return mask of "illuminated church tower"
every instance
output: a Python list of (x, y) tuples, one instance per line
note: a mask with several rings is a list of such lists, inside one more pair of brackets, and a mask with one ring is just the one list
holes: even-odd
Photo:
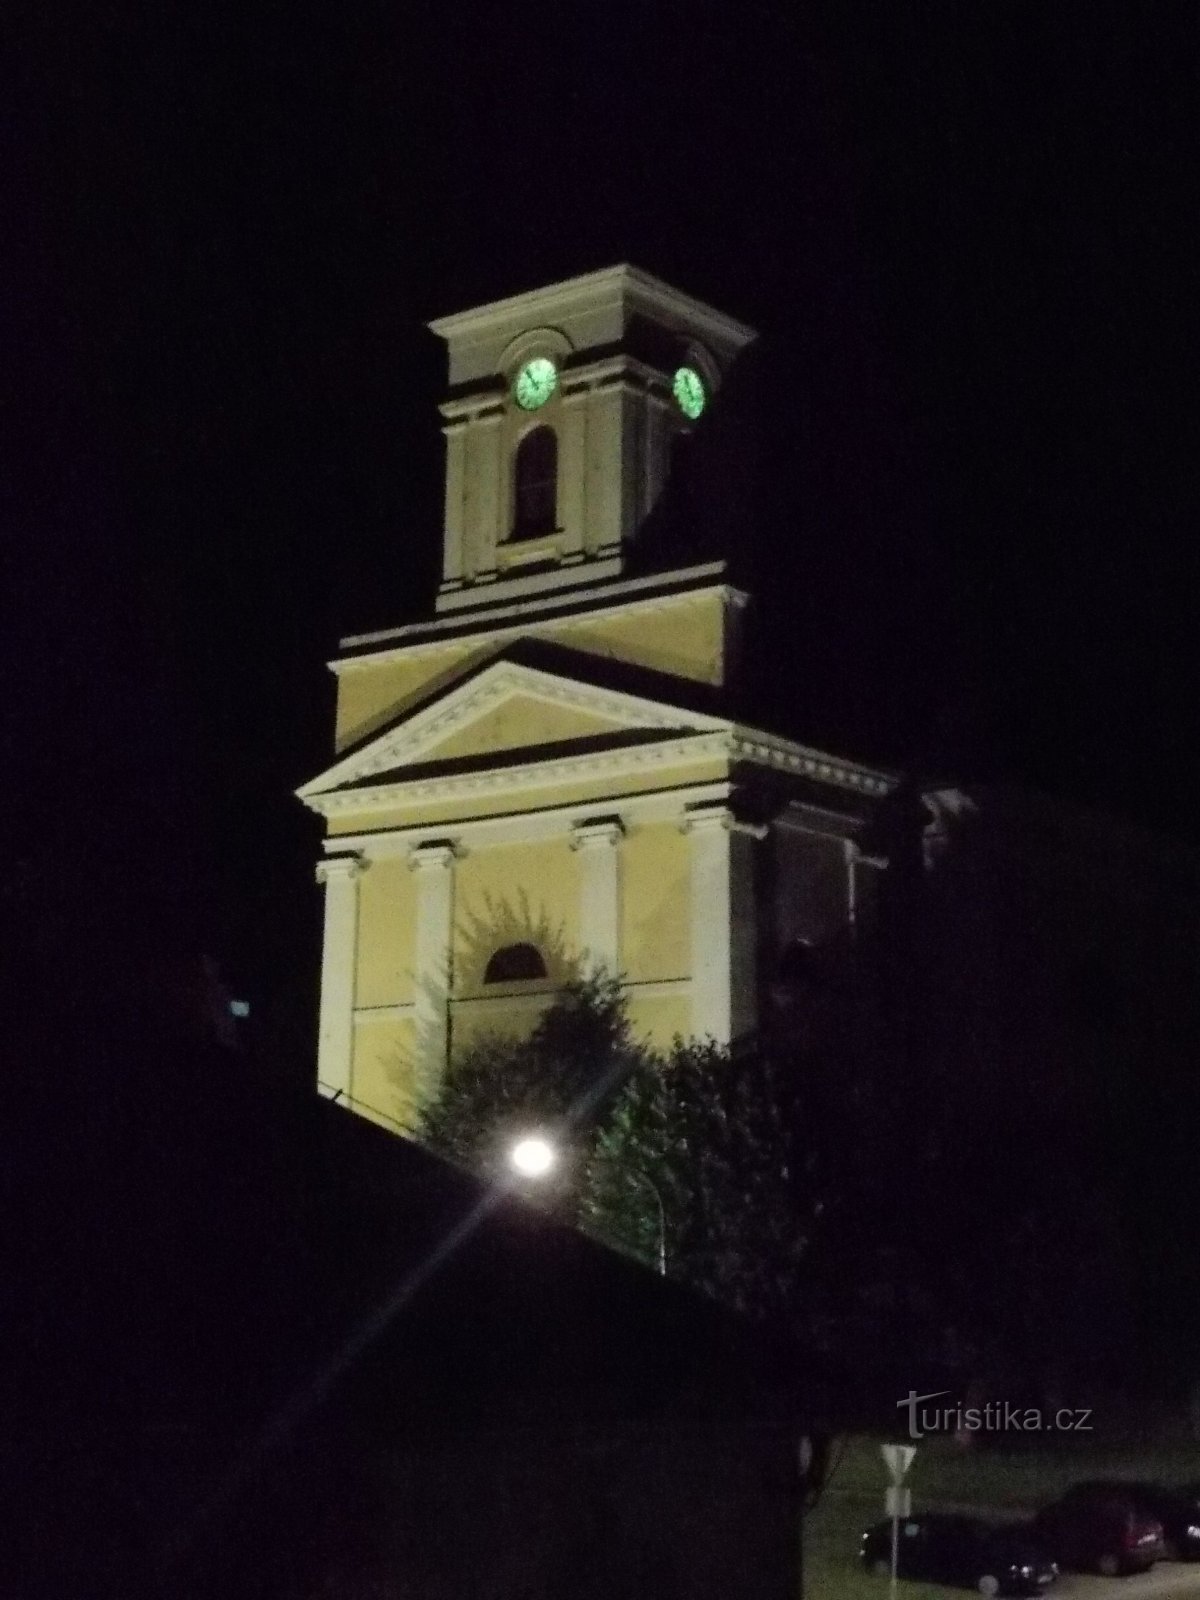
[(432, 619), (342, 641), (338, 659), (337, 760), (298, 793), (326, 822), (325, 856), (317, 869), (325, 894), (318, 1086), (386, 1125), (406, 1129), (455, 1050), (482, 1031), (527, 1032), (567, 977), (594, 966), (622, 976), (634, 1029), (664, 1046), (679, 1034), (734, 1042), (755, 1030), (760, 987), (783, 946), (851, 924), (870, 894), (873, 864), (857, 845), (873, 804), (891, 788), (888, 776), (811, 750), (740, 719), (730, 693), (747, 596), (730, 585), (724, 559), (656, 559), (650, 533), (681, 462), (722, 404), (722, 383), (754, 335), (748, 327), (637, 270), (623, 265), (440, 319), (431, 328), (448, 345), (449, 389), (441, 407), (447, 444), (442, 578)]

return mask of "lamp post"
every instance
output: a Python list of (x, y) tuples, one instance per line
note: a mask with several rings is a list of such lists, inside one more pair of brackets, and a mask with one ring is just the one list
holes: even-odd
[[(534, 1134), (523, 1137), (514, 1143), (509, 1150), (509, 1163), (522, 1177), (538, 1179), (545, 1177), (558, 1162), (558, 1150), (543, 1136)], [(665, 1278), (667, 1271), (666, 1230), (665, 1206), (656, 1183), (644, 1172), (634, 1169), (630, 1175), (635, 1179), (644, 1183), (654, 1197), (658, 1215), (657, 1263), (659, 1274)]]

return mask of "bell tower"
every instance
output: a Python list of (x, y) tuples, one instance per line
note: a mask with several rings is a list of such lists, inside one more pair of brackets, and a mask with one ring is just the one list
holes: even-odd
[(673, 450), (699, 420), (739, 352), (755, 337), (752, 329), (626, 264), (435, 320), (430, 327), (449, 347), (449, 393), (441, 405), (447, 443), (443, 575), (436, 604), (441, 613), (620, 578), (630, 548), (667, 482)]

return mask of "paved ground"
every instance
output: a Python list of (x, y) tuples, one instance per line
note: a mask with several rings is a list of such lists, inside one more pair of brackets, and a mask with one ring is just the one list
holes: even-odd
[(1064, 1574), (1048, 1593), (1047, 1600), (1065, 1600), (1069, 1596), (1076, 1600), (1161, 1600), (1184, 1600), (1193, 1597), (1200, 1600), (1200, 1564), (1159, 1563), (1148, 1573), (1131, 1577), (1110, 1579), (1076, 1574)]
[[(1185, 1482), (1200, 1478), (1200, 1450), (1197, 1446), (1117, 1449), (1111, 1446), (1067, 1454), (990, 1452), (969, 1456), (927, 1442), (912, 1474), (915, 1510), (958, 1513), (998, 1521), (1030, 1519), (1033, 1507), (1051, 1502), (1072, 1482), (1092, 1477), (1152, 1478), (1166, 1482)], [(833, 1480), (805, 1522), (805, 1593), (815, 1600), (887, 1600), (888, 1584), (861, 1568), (857, 1559), (862, 1530), (882, 1516), (883, 1498), (878, 1440), (854, 1437), (845, 1443)], [(1114, 1579), (1063, 1573), (1044, 1600), (1200, 1600), (1200, 1564), (1161, 1562), (1145, 1575)], [(902, 1583), (899, 1600), (954, 1600), (971, 1592), (918, 1582)]]

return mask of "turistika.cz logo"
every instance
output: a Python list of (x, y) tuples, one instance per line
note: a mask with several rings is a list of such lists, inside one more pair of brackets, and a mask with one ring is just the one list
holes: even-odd
[(960, 1403), (942, 1407), (926, 1404), (949, 1395), (952, 1391), (937, 1391), (920, 1395), (911, 1390), (907, 1398), (896, 1403), (898, 1409), (907, 1410), (909, 1437), (915, 1441), (934, 1434), (963, 1434), (989, 1432), (1068, 1432), (1091, 1431), (1092, 1408), (1060, 1408), (1048, 1410), (1005, 1402), (989, 1402), (980, 1406), (965, 1406)]

